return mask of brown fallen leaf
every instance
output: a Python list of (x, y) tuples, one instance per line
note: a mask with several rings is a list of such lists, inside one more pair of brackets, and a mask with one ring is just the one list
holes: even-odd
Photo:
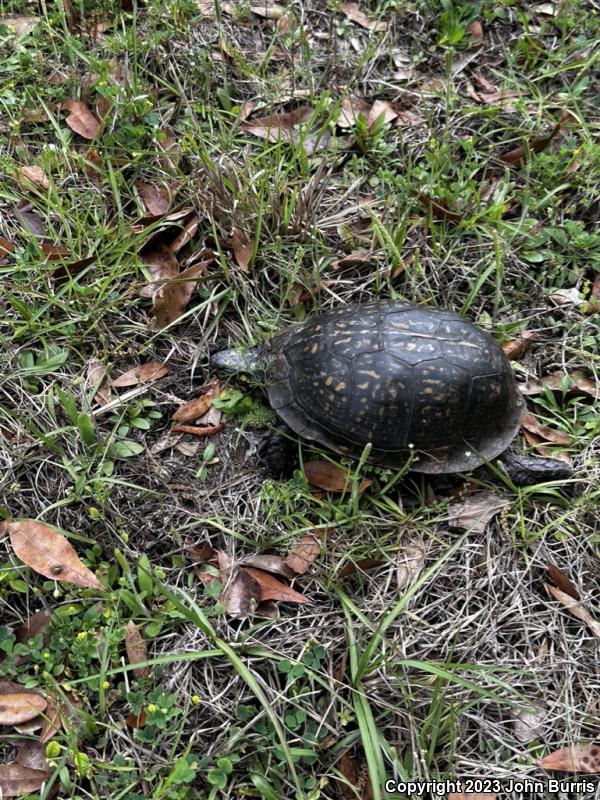
[(211, 436), (223, 430), (225, 423), (223, 422), (217, 425), (202, 427), (196, 427), (189, 425), (177, 425), (172, 428), (172, 432), (177, 433), (185, 433), (201, 437)]
[[(304, 471), (307, 479), (311, 484), (327, 491), (341, 492), (351, 489), (352, 482), (348, 471), (339, 466), (325, 461), (316, 460), (304, 462)], [(363, 479), (360, 484), (358, 489), (361, 493), (365, 490), (372, 484), (372, 480), (368, 479)]]
[[(235, 571), (227, 554), (220, 551), (218, 555), (222, 588), (219, 600), (229, 614), (238, 616), (251, 614), (255, 611), (260, 601), (261, 590), (259, 584), (245, 568)], [(196, 573), (201, 580), (201, 576)]]
[(189, 243), (198, 230), (201, 218), (194, 214), (188, 221), (184, 223), (180, 232), (170, 244), (169, 247), (172, 253), (177, 254), (183, 247)]
[(567, 594), (560, 589), (545, 583), (544, 586), (551, 595), (559, 602), (574, 616), (581, 621), (585, 623), (596, 637), (600, 638), (600, 622), (596, 621), (585, 607), (582, 602)]
[(26, 643), (31, 639), (35, 638), (39, 633), (43, 633), (48, 626), (52, 618), (51, 612), (46, 609), (42, 609), (32, 614), (23, 624), (15, 628), (15, 635), (18, 642), (22, 643)]
[(348, 129), (353, 128), (361, 116), (367, 120), (372, 107), (370, 103), (364, 99), (353, 95), (343, 97), (339, 116), (337, 120), (337, 126), (343, 129)]
[(289, 553), (285, 558), (285, 565), (295, 573), (299, 575), (305, 574), (318, 557), (321, 551), (322, 544), (321, 539), (323, 531), (315, 531), (301, 537), (299, 541), (294, 544)]
[(16, 797), (40, 790), (48, 775), (47, 771), (30, 769), (15, 761), (8, 763), (0, 764), (0, 795), (5, 798)]
[(50, 774), (50, 767), (45, 756), (45, 750), (42, 744), (38, 741), (27, 740), (23, 743), (19, 749), (15, 758), (15, 762), (29, 769), (36, 770)]
[(139, 713), (135, 714), (131, 712), (128, 714), (126, 722), (128, 727), (133, 729), (137, 729), (142, 728), (146, 725), (147, 716), (145, 708), (142, 708)]
[(552, 391), (567, 391), (568, 393), (583, 394), (596, 399), (600, 399), (600, 387), (591, 379), (581, 371), (575, 371), (569, 374), (559, 371), (554, 372), (539, 379), (530, 379), (525, 384), (521, 384), (519, 388), (522, 394), (528, 396), (535, 396), (542, 393), (546, 388)]
[(566, 433), (554, 430), (544, 425), (530, 412), (526, 412), (521, 419), (521, 424), (522, 428), (532, 433), (545, 441), (560, 445), (567, 446), (573, 443), (573, 437)]
[(500, 160), (505, 163), (519, 169), (522, 165), (528, 152), (535, 153), (539, 153), (546, 149), (554, 137), (557, 135), (561, 128), (561, 123), (559, 122), (554, 127), (548, 136), (541, 138), (531, 140), (527, 146), (520, 146), (500, 155)]
[(516, 339), (506, 342), (502, 345), (502, 349), (505, 355), (511, 360), (517, 360), (521, 358), (536, 339), (538, 334), (534, 331), (522, 330)]
[(60, 533), (47, 524), (31, 519), (23, 519), (9, 523), (9, 535), (12, 547), (18, 558), (35, 571), (49, 579), (72, 583), (83, 587), (103, 590), (104, 588), (93, 573), (81, 562), (70, 542)]
[(302, 106), (291, 112), (281, 112), (272, 114), (266, 117), (249, 119), (241, 125), (242, 130), (255, 136), (274, 142), (281, 140), (291, 142), (298, 141), (299, 137), (298, 126), (309, 120), (313, 114), (313, 108), (306, 106)]
[(331, 263), (331, 269), (335, 271), (347, 269), (356, 267), (371, 263), (372, 257), (373, 255), (371, 251), (366, 251), (361, 250), (357, 251), (354, 251), (338, 259), (334, 259)]
[(388, 101), (376, 100), (373, 104), (368, 114), (367, 120), (367, 124), (370, 130), (377, 122), (381, 117), (383, 124), (390, 122), (397, 118), (400, 110), (392, 103)]
[[(131, 619), (127, 624), (125, 631), (125, 644), (129, 663), (132, 665), (148, 660), (148, 656), (146, 643), (134, 622)], [(133, 669), (134, 674), (137, 678), (142, 679), (150, 676), (151, 672), (150, 666), (145, 666)]]
[(260, 601), (272, 600), (302, 604), (312, 603), (309, 599), (278, 580), (268, 573), (253, 567), (243, 567), (240, 571), (245, 571), (258, 584), (260, 591)]
[(359, 793), (360, 775), (358, 766), (352, 758), (346, 754), (342, 754), (336, 765), (338, 771), (343, 777), (343, 779), (336, 778), (334, 783), (339, 794), (339, 800), (356, 800), (362, 796), (362, 792)]
[(33, 693), (18, 692), (9, 694), (0, 694), (0, 725), (14, 726), (33, 719), (37, 717), (46, 709), (47, 703), (46, 699), (39, 694)]
[(14, 34), (18, 40), (32, 32), (40, 21), (40, 17), (23, 15), (16, 15), (7, 17), (0, 18), (0, 24), (8, 27), (9, 31)]
[(210, 389), (202, 395), (189, 401), (180, 407), (173, 415), (172, 419), (177, 422), (193, 422), (205, 415), (211, 407), (213, 401), (218, 395), (221, 389), (220, 381), (214, 381)]
[(580, 744), (562, 748), (551, 753), (540, 760), (538, 764), (542, 769), (551, 771), (572, 772), (594, 774), (600, 773), (600, 744), (594, 743), (588, 744)]
[(543, 734), (546, 720), (548, 713), (546, 708), (542, 705), (538, 703), (534, 703), (532, 708), (526, 708), (520, 711), (515, 710), (514, 714), (513, 729), (513, 734), (516, 740), (522, 743), (526, 743), (540, 738)]
[(110, 389), (106, 375), (106, 366), (98, 359), (93, 357), (88, 361), (87, 370), (87, 384), (93, 394), (94, 401), (101, 407), (107, 405), (111, 399), (111, 394)]
[(580, 596), (576, 587), (575, 586), (563, 571), (554, 564), (550, 563), (546, 567), (547, 572), (558, 588), (563, 592), (576, 600), (580, 600)]
[(154, 295), (154, 316), (150, 326), (153, 331), (161, 330), (176, 321), (183, 313), (188, 304), (201, 276), (214, 260), (214, 256), (206, 260), (193, 265), (189, 267), (170, 280), (163, 282)]
[(42, 251), (49, 261), (55, 261), (62, 260), (70, 256), (71, 254), (69, 249), (65, 247), (46, 242), (43, 242), (39, 245)]
[(75, 132), (84, 138), (90, 140), (95, 138), (101, 126), (99, 121), (90, 110), (86, 103), (80, 100), (74, 100), (71, 99), (61, 102), (61, 109), (69, 111), (69, 115), (65, 119), (66, 124)]
[(144, 297), (153, 298), (165, 281), (173, 279), (179, 274), (179, 266), (176, 255), (172, 251), (168, 245), (163, 242), (159, 242), (142, 251), (141, 256), (142, 261), (149, 271), (153, 282), (142, 285), (139, 294)]
[(377, 568), (387, 563), (385, 560), (369, 557), (361, 559), (348, 561), (337, 574), (339, 578), (344, 578), (357, 573)]
[(243, 271), (247, 271), (254, 249), (254, 242), (240, 229), (236, 227), (229, 241), (229, 245), (232, 249), (237, 263)]
[(478, 46), (483, 44), (485, 39), (484, 34), (483, 28), (481, 24), (478, 20), (473, 20), (467, 27), (467, 31), (469, 34), (469, 42), (471, 46)]
[(47, 691), (47, 698), (48, 704), (44, 714), (44, 723), (39, 738), (41, 744), (45, 744), (56, 735), (62, 726), (63, 722), (63, 718), (67, 719), (69, 715), (65, 711), (64, 705), (56, 695)]
[(37, 237), (42, 237), (46, 236), (46, 226), (42, 217), (32, 203), (22, 198), (14, 208), (15, 213), (22, 223)]
[(155, 382), (169, 373), (170, 369), (168, 365), (158, 361), (153, 360), (132, 368), (123, 373), (113, 380), (113, 386), (119, 388), (139, 385), (139, 384)]
[(261, 0), (261, 3), (255, 3), (250, 6), (250, 10), (256, 15), (266, 19), (270, 19), (277, 20), (284, 16), (286, 9), (279, 4), (270, 0)]
[(217, 556), (217, 551), (207, 542), (201, 542), (197, 543), (192, 543), (184, 547), (189, 558), (196, 562), (202, 563), (209, 562), (216, 562)]
[(512, 504), (509, 499), (500, 497), (493, 492), (481, 491), (471, 495), (463, 501), (451, 504), (448, 510), (449, 514), (448, 521), (451, 526), (476, 533), (484, 533), (490, 520), (503, 508)]
[(21, 182), (27, 183), (28, 182), (43, 190), (47, 190), (50, 186), (50, 182), (48, 178), (41, 167), (33, 165), (20, 167), (17, 171), (17, 174)]
[(167, 213), (170, 205), (171, 199), (169, 191), (165, 187), (160, 187), (141, 181), (136, 181), (134, 185), (137, 189), (141, 197), (147, 212), (150, 215), (160, 217)]
[(427, 194), (423, 192), (419, 194), (419, 200), (431, 213), (433, 217), (441, 220), (455, 222), (459, 222), (463, 219), (463, 215), (450, 210), (441, 202), (432, 198)]
[(256, 554), (243, 556), (238, 563), (245, 567), (253, 567), (265, 571), (281, 575), (289, 579), (293, 579), (297, 574), (286, 564), (284, 557), (272, 554)]
[(352, 21), (364, 28), (368, 30), (372, 30), (377, 32), (381, 32), (387, 30), (387, 22), (371, 20), (360, 8), (358, 4), (359, 3), (352, 2), (348, 3), (343, 3), (340, 7), (340, 11)]
[(0, 258), (3, 258), (10, 253), (14, 252), (14, 243), (2, 236), (0, 236)]
[(399, 111), (395, 123), (398, 128), (406, 128), (417, 127), (428, 124), (427, 122), (421, 115), (409, 110)]

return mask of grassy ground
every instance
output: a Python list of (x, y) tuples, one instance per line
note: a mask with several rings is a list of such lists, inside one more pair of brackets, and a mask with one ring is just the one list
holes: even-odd
[[(132, 7), (115, 2), (0, 2), (0, 18), (23, 14), (40, 17), (36, 29), (20, 38), (1, 26), (0, 234), (15, 245), (1, 268), (0, 485), (2, 515), (40, 519), (67, 532), (79, 553), (108, 588), (106, 595), (42, 579), (16, 559), (7, 538), (0, 542), (1, 675), (57, 694), (72, 706), (72, 720), (52, 741), (51, 793), (66, 798), (378, 798), (385, 778), (546, 778), (536, 760), (561, 746), (600, 738), (598, 638), (544, 591), (545, 566), (553, 561), (572, 578), (595, 618), (599, 618), (598, 424), (591, 398), (549, 390), (528, 403), (549, 427), (572, 436), (573, 482), (516, 490), (480, 471), (470, 481), (512, 501), (481, 535), (449, 525), (450, 488), (372, 468), (361, 470), (374, 481), (365, 493), (313, 496), (300, 467), (289, 480), (265, 481), (254, 455), (261, 434), (243, 417), (230, 417), (205, 468), (200, 450), (153, 452), (180, 400), (192, 399), (212, 377), (208, 354), (223, 345), (258, 343), (284, 325), (349, 301), (391, 296), (454, 308), (507, 342), (526, 328), (538, 337), (515, 367), (520, 380), (582, 369), (594, 381), (600, 334), (592, 286), (599, 271), (598, 4), (573, 0), (552, 4), (367, 0), (360, 6), (377, 25), (370, 30), (351, 21), (333, 1), (286, 2), (284, 20), (269, 19), (263, 2), (218, 4), (163, 0)], [(201, 539), (232, 555), (287, 552), (303, 533), (317, 529), (326, 533), (322, 555), (295, 587), (312, 599), (312, 606), (280, 605), (278, 619), (233, 619), (196, 577), (185, 544)], [(184, 267), (206, 246), (217, 251), (181, 319), (160, 331), (150, 329), (151, 303), (138, 292), (149, 276), (143, 248), (178, 234), (178, 223), (148, 222), (137, 181), (173, 190), (171, 210), (189, 206), (200, 223), (178, 257)], [(98, 413), (86, 375), (90, 359), (99, 358), (115, 375), (143, 361), (168, 359), (171, 373), (110, 413)], [(293, 141), (258, 138), (240, 124), (240, 115), (290, 111), (304, 105), (313, 109)], [(340, 125), (343, 100), (350, 95), (395, 102), (396, 119)], [(59, 104), (81, 98), (104, 116), (93, 142), (69, 130)], [(148, 678), (125, 670), (124, 627), (131, 619), (142, 633), (154, 665)], [(44, 642), (15, 646), (12, 628), (43, 606), (53, 614)], [(66, 251), (53, 261), (14, 206), (30, 202), (49, 242)], [(253, 244), (249, 267), (242, 270), (227, 243), (236, 228)], [(20, 735), (7, 726), (0, 737), (0, 762), (12, 759)], [(343, 578), (342, 568), (365, 557), (381, 560), (379, 568)], [(92, 255), (94, 259), (66, 281), (53, 278), (54, 270)], [(336, 269), (335, 260), (357, 250), (369, 252), (368, 261)], [(524, 145), (523, 162), (509, 167), (499, 156)], [(39, 165), (47, 180), (30, 183), (19, 169)], [(423, 554), (422, 571), (406, 571), (406, 553)], [(528, 735), (516, 719), (533, 705), (535, 719)], [(535, 144), (561, 120), (563, 124), (545, 150)], [(576, 289), (575, 302), (559, 305), (555, 294)], [(145, 727), (127, 722), (144, 707)], [(259, 402), (260, 392), (241, 384), (241, 392)], [(309, 446), (299, 445), (304, 459), (319, 457)], [(506, 94), (494, 100), (485, 79)], [(590, 800), (598, 790), (569, 794)]]

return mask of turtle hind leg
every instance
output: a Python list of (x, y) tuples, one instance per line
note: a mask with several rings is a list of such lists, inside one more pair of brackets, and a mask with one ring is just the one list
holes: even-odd
[(571, 478), (574, 473), (572, 467), (559, 459), (534, 456), (511, 452), (503, 454), (500, 459), (503, 471), (516, 486), (530, 486), (545, 482), (565, 480)]
[(296, 442), (290, 438), (287, 430), (277, 429), (267, 432), (258, 445), (258, 461), (268, 479), (283, 480), (291, 478), (295, 469), (298, 465)]

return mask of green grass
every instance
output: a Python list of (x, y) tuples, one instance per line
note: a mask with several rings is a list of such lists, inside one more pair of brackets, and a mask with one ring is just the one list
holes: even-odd
[[(70, 718), (48, 745), (52, 784), (62, 798), (303, 798), (365, 797), (366, 781), (380, 798), (386, 777), (438, 780), (488, 772), (498, 777), (543, 777), (535, 759), (566, 744), (598, 738), (598, 720), (586, 694), (595, 683), (594, 641), (543, 593), (544, 565), (553, 560), (576, 582), (591, 613), (600, 618), (597, 589), (598, 529), (598, 403), (577, 393), (545, 391), (527, 401), (541, 423), (572, 436), (573, 481), (518, 489), (494, 470), (467, 476), (473, 487), (508, 494), (514, 502), (482, 535), (450, 529), (449, 508), (461, 477), (444, 486), (414, 474), (341, 461), (354, 475), (347, 493), (315, 497), (301, 469), (303, 461), (333, 456), (298, 443), (299, 467), (288, 480), (265, 481), (252, 456), (259, 436), (248, 415), (231, 416), (206, 460), (171, 449), (152, 454), (180, 400), (194, 398), (212, 375), (207, 358), (218, 346), (257, 345), (282, 328), (344, 302), (391, 297), (455, 309), (505, 343), (524, 330), (537, 330), (537, 340), (514, 368), (519, 378), (583, 369), (594, 380), (600, 332), (592, 287), (599, 272), (598, 11), (582, 0), (562, 2), (552, 17), (527, 4), (367, 0), (360, 7), (388, 30), (370, 32), (346, 19), (336, 2), (290, 2), (285, 25), (252, 13), (249, 2), (205, 16), (193, 0), (151, 0), (129, 12), (117, 0), (71, 0), (75, 22), (63, 2), (0, 2), (0, 20), (22, 13), (40, 17), (36, 30), (19, 39), (0, 26), (0, 232), (15, 248), (0, 264), (0, 511), (3, 517), (32, 517), (60, 527), (107, 588), (103, 595), (42, 579), (17, 560), (5, 538), (0, 545), (0, 677), (51, 692), (72, 708)], [(310, 607), (281, 606), (279, 620), (229, 618), (218, 601), (218, 588), (200, 585), (183, 546), (200, 538), (233, 555), (286, 551), (304, 532), (324, 531), (323, 554), (297, 587), (314, 601)], [(143, 248), (175, 237), (186, 221), (148, 220), (139, 181), (172, 190), (171, 211), (187, 207), (200, 218), (197, 233), (178, 255), (182, 267), (206, 246), (217, 254), (180, 319), (159, 332), (150, 330), (151, 304), (138, 290), (150, 278)], [(169, 359), (170, 374), (108, 413), (99, 411), (86, 375), (90, 358), (101, 359), (112, 377), (143, 361)], [(422, 118), (420, 126), (358, 120), (352, 130), (339, 126), (343, 99), (349, 95), (391, 101)], [(259, 139), (238, 122), (246, 102), (256, 118), (308, 104), (313, 111), (292, 141)], [(82, 99), (104, 116), (98, 139), (88, 142), (70, 130), (59, 106), (65, 99)], [(514, 711), (545, 700), (551, 721), (538, 739), (520, 743), (513, 734)], [(151, 675), (140, 679), (126, 663), (123, 639), (130, 618), (146, 639)], [(53, 612), (47, 638), (17, 644), (13, 628), (43, 605)], [(49, 243), (69, 253), (52, 261), (14, 207), (29, 201)], [(562, 117), (562, 130), (542, 152), (528, 152), (520, 169), (510, 168), (500, 156), (546, 136)], [(477, 74), (512, 94), (512, 109), (473, 100)], [(403, 552), (418, 541), (426, 549), (423, 570), (406, 586), (398, 577)], [(264, 417), (260, 383), (231, 380), (232, 397)], [(239, 267), (228, 244), (235, 228), (254, 243), (247, 272)], [(376, 571), (340, 577), (342, 567), (368, 557), (384, 562)], [(12, 759), (21, 734), (2, 727), (0, 762)], [(370, 252), (367, 263), (336, 271), (332, 262), (357, 250)], [(486, 43), (471, 61), (469, 23), (481, 21)], [(415, 79), (394, 78), (396, 50), (402, 50)], [(418, 198), (424, 194), (461, 219), (442, 220)], [(20, 168), (42, 168), (48, 186), (24, 181)], [(557, 291), (578, 289), (579, 304), (557, 305)], [(127, 716), (145, 709), (146, 726), (128, 727)], [(363, 778), (351, 789), (348, 758)], [(441, 80), (439, 91), (420, 92), (424, 82)], [(362, 477), (374, 480), (366, 493), (357, 492)]]

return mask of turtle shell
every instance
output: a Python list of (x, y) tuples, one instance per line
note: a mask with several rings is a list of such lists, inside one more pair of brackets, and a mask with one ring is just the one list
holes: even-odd
[(517, 433), (524, 407), (509, 361), (493, 338), (450, 310), (426, 308), (400, 301), (382, 301), (339, 308), (275, 336), (268, 345), (268, 393), (270, 404), (296, 434), (339, 453), (359, 457), (367, 443), (371, 443), (370, 462), (396, 467), (403, 465), (411, 452), (416, 456), (411, 468), (426, 473), (455, 472), (471, 469), (503, 452)]

